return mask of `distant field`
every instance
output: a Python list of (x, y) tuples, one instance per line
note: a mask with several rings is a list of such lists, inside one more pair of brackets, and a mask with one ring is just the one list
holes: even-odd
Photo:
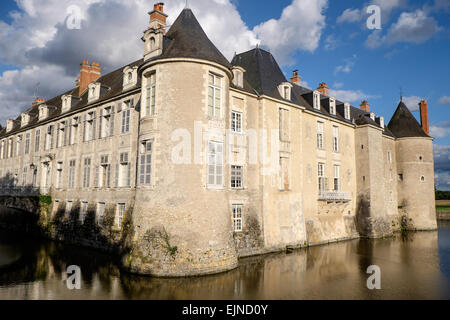
[(436, 209), (439, 210), (446, 211), (450, 211), (450, 200), (436, 200)]

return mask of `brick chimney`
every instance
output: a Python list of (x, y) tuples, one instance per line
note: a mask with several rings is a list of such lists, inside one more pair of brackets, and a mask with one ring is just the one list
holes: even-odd
[(154, 28), (158, 29), (167, 27), (166, 26), (166, 20), (168, 16), (164, 13), (164, 3), (160, 2), (154, 5), (154, 10), (150, 12), (149, 11), (150, 19), (150, 28)]
[(317, 90), (322, 94), (326, 96), (328, 96), (328, 92), (329, 88), (327, 87), (326, 83), (322, 82), (323, 83), (320, 83), (318, 88)]
[(32, 105), (32, 107), (39, 105), (46, 102), (46, 100), (41, 98), (35, 98), (37, 99), (33, 100)]
[(89, 65), (89, 61), (85, 60), (81, 63), (80, 75), (78, 78), (77, 84), (79, 87), (79, 96), (81, 96), (85, 91), (88, 87), (89, 84), (95, 81), (96, 81), (100, 78), (101, 74), (100, 64), (94, 62), (93, 61), (91, 65)]
[(368, 113), (370, 113), (370, 106), (368, 102), (368, 101), (365, 100), (361, 102), (360, 109)]
[(291, 78), (291, 82), (297, 85), (300, 85), (301, 81), (301, 77), (298, 74), (298, 70), (294, 70), (293, 73), (292, 77)]
[(430, 133), (429, 128), (428, 109), (428, 105), (426, 100), (421, 100), (421, 101), (419, 104), (420, 109), (421, 125), (424, 131), (429, 135)]

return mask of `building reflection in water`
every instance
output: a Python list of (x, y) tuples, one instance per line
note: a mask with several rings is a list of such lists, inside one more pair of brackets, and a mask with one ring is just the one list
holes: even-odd
[[(0, 280), (0, 299), (273, 299), (449, 299), (449, 271), (450, 225), (446, 224), (437, 232), (410, 233), (387, 239), (367, 240), (363, 239), (298, 250), (290, 254), (273, 254), (242, 259), (239, 268), (223, 274), (195, 278), (167, 279), (133, 276), (120, 271), (111, 257), (83, 248), (54, 243), (19, 239), (4, 234), (0, 238)], [(68, 290), (65, 282), (66, 276), (65, 271), (68, 265), (79, 265), (82, 271), (82, 290)], [(370, 275), (365, 272), (370, 265), (378, 265), (381, 269), (381, 290), (368, 290), (365, 283)], [(447, 259), (442, 263), (441, 258)]]

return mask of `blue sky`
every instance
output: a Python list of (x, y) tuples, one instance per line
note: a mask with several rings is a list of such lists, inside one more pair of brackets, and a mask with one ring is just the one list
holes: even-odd
[[(428, 99), (430, 122), (435, 139), (435, 151), (439, 188), (450, 190), (450, 61), (450, 0), (430, 0), (426, 1), (400, 0), (344, 1), (328, 0), (189, 0), (190, 6), (212, 40), (230, 60), (234, 51), (246, 51), (258, 42), (273, 53), (289, 79), (293, 69), (297, 69), (308, 87), (315, 89), (320, 82), (326, 82), (338, 99), (348, 101), (357, 107), (362, 99), (367, 99), (373, 111), (389, 120), (398, 104), (401, 86), (405, 103), (411, 109), (416, 107), (417, 99)], [(47, 99), (73, 86), (80, 60), (85, 58), (100, 60), (106, 73), (143, 55), (139, 38), (148, 22), (147, 13), (155, 1), (138, 2), (113, 0), (75, 1), (38, 0), (16, 1), (0, 1), (0, 44), (0, 80), (0, 102), (1, 111), (0, 122), (3, 126), (5, 119), (19, 113), (33, 96), (35, 83), (40, 82), (39, 93)], [(67, 30), (61, 26), (67, 17), (67, 7), (72, 4), (80, 5), (86, 23), (81, 37), (78, 30)], [(367, 29), (366, 20), (370, 17), (364, 10), (370, 3), (381, 7), (381, 31)], [(184, 0), (170, 0), (165, 3), (170, 20), (175, 18), (184, 5)], [(59, 78), (51, 83), (45, 80), (56, 73)], [(279, 32), (290, 28), (294, 31), (289, 34)], [(118, 26), (113, 21), (125, 17)], [(21, 84), (11, 85), (11, 81), (16, 81)], [(72, 46), (77, 49), (63, 51)]]

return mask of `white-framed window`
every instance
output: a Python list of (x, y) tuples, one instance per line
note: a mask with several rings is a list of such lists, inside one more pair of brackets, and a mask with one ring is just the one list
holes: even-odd
[(70, 189), (74, 189), (75, 187), (75, 178), (76, 164), (76, 160), (70, 160), (69, 163), (69, 173), (68, 188)]
[(330, 109), (330, 114), (332, 115), (336, 115), (336, 102), (335, 98), (331, 97), (330, 97), (329, 101)]
[(243, 73), (242, 71), (238, 69), (234, 69), (233, 72), (234, 77), (233, 80), (233, 84), (237, 87), (243, 88)]
[(242, 133), (242, 113), (234, 111), (232, 111), (231, 116), (231, 128), (232, 132), (238, 133)]
[(56, 187), (57, 189), (61, 189), (62, 187), (62, 177), (63, 177), (62, 173), (63, 169), (63, 162), (57, 162), (56, 171)]
[(30, 138), (31, 134), (28, 132), (27, 134), (26, 132), (25, 139), (25, 150), (24, 152), (26, 155), (29, 154), (30, 150)]
[(93, 112), (89, 112), (86, 116), (85, 127), (85, 134), (84, 141), (90, 141), (94, 139), (95, 137), (95, 128), (96, 124), (95, 121), (96, 113), (95, 111), (91, 111)]
[(112, 130), (113, 126), (112, 121), (113, 121), (112, 112), (112, 108), (110, 105), (109, 107), (105, 107), (102, 111), (100, 134), (101, 134), (101, 138), (105, 138), (111, 136), (112, 134)]
[(313, 94), (313, 108), (319, 110), (320, 110), (320, 93), (316, 91), (314, 91)]
[(212, 73), (209, 74), (208, 95), (208, 116), (219, 118), (221, 115), (221, 103), (222, 97), (221, 99), (222, 91), (222, 77), (219, 76)]
[(124, 216), (125, 214), (125, 203), (119, 203), (118, 205), (117, 203), (116, 214), (116, 227), (120, 229), (121, 228), (122, 228)]
[(208, 144), (207, 161), (207, 168), (208, 172), (207, 179), (207, 183), (209, 187), (223, 187), (223, 143), (219, 142), (210, 141)]
[(70, 121), (72, 121), (70, 129), (71, 130), (70, 135), (70, 142), (69, 140), (70, 145), (74, 145), (77, 142), (78, 138), (78, 131), (80, 120), (80, 118), (79, 117), (75, 117)]
[(70, 217), (73, 205), (73, 201), (70, 200), (66, 202), (65, 215), (66, 217)]
[(22, 139), (22, 135), (20, 135), (17, 137), (16, 150), (16, 156), (19, 156), (21, 151)]
[(26, 186), (27, 184), (27, 167), (25, 167), (23, 168), (22, 179), (22, 186)]
[(338, 165), (334, 165), (334, 191), (339, 191), (340, 189), (340, 166)]
[(101, 202), (99, 202), (98, 204), (97, 202), (96, 220), (97, 223), (99, 227), (103, 226), (104, 217), (105, 207), (105, 203)]
[(333, 152), (338, 153), (339, 151), (339, 127), (335, 126), (333, 126)]
[(129, 161), (129, 153), (125, 152), (121, 153), (120, 154), (120, 159), (118, 164), (116, 164), (115, 175), (115, 186), (116, 188), (121, 187), (130, 187), (131, 185), (131, 164)]
[(66, 121), (63, 121), (58, 124), (57, 148), (62, 147), (66, 145), (66, 131), (65, 133), (66, 127)]
[(102, 155), (101, 158), (99, 170), (97, 183), (98, 183), (97, 187), (102, 188), (100, 187), (106, 188), (110, 188), (111, 184), (111, 166), (109, 160), (109, 156), (107, 155)]
[(155, 115), (156, 111), (155, 109), (156, 105), (156, 73), (153, 73), (148, 76), (147, 77), (146, 97), (145, 108), (145, 115), (147, 116), (151, 116)]
[(86, 158), (84, 159), (83, 178), (83, 188), (88, 188), (90, 187), (90, 183), (91, 165), (91, 158)]
[(149, 140), (142, 142), (140, 160), (140, 184), (143, 185), (149, 185), (151, 184), (151, 180), (152, 158), (152, 151), (153, 141)]
[(323, 163), (318, 163), (318, 184), (319, 192), (321, 192), (325, 191), (326, 187), (325, 168), (325, 164)]
[(13, 138), (10, 138), (8, 141), (8, 158), (12, 158), (13, 156)]
[(318, 122), (317, 125), (317, 148), (321, 150), (325, 149), (324, 148), (324, 123), (322, 122)]
[(84, 201), (81, 202), (80, 213), (80, 221), (83, 223), (86, 217), (87, 212), (88, 208), (88, 202)]
[(241, 166), (231, 165), (231, 188), (235, 189), (239, 189), (243, 187), (243, 167)]
[(234, 232), (242, 232), (243, 228), (243, 220), (242, 216), (243, 206), (242, 204), (233, 204), (232, 206), (232, 210), (233, 228)]
[(350, 120), (350, 104), (348, 103), (344, 103), (344, 115), (345, 119)]
[(121, 132), (123, 134), (129, 133), (130, 131), (130, 127), (131, 107), (131, 100), (129, 100), (124, 103), (126, 107), (122, 110)]
[(35, 133), (35, 152), (39, 152), (40, 148), (40, 129), (37, 129)]

